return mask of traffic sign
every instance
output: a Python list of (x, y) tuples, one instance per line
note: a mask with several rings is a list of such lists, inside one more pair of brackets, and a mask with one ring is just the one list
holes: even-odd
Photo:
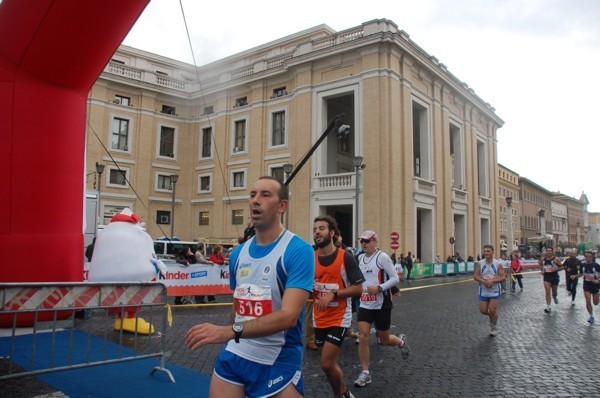
[(399, 243), (397, 241), (393, 241), (392, 243), (391, 241), (390, 247), (391, 245), (391, 249), (395, 250), (399, 249)]
[(392, 242), (394, 242), (398, 241), (399, 237), (399, 233), (397, 232), (393, 232), (390, 234), (390, 238)]

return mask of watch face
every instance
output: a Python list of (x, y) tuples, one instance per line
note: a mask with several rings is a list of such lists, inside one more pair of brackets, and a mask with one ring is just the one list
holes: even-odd
[(239, 323), (234, 323), (232, 327), (232, 328), (234, 331), (235, 332), (239, 332), (243, 331), (243, 325)]

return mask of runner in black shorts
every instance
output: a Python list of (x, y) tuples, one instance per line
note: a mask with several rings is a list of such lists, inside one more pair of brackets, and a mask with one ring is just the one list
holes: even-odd
[(586, 307), (590, 316), (588, 320), (589, 324), (593, 324), (595, 320), (593, 314), (592, 299), (593, 297), (593, 304), (597, 306), (599, 304), (600, 276), (600, 265), (594, 262), (594, 254), (590, 251), (585, 251), (585, 261), (582, 267), (581, 273), (576, 277), (583, 277), (584, 279), (583, 287), (586, 303)]
[(547, 306), (544, 312), (549, 313), (551, 312), (551, 293), (555, 304), (558, 304), (557, 291), (560, 278), (558, 271), (563, 269), (563, 266), (560, 260), (554, 256), (554, 251), (552, 247), (547, 247), (545, 256), (540, 258), (539, 262), (541, 271), (543, 275), (544, 283), (546, 304)]

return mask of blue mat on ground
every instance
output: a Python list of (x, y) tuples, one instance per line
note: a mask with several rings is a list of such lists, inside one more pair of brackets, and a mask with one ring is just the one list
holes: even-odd
[[(85, 397), (198, 397), (208, 397), (210, 377), (188, 368), (167, 363), (165, 367), (172, 373), (176, 383), (172, 383), (166, 373), (159, 371), (150, 374), (153, 368), (160, 365), (159, 358), (146, 358), (137, 360), (50, 373), (36, 376), (42, 381), (72, 398)], [(53, 367), (80, 363), (97, 361), (103, 358), (108, 359), (118, 358), (120, 352), (121, 357), (129, 357), (135, 352), (77, 330), (73, 332), (66, 330), (54, 333), (54, 351), (52, 355), (52, 333), (37, 333), (36, 338), (36, 347), (34, 369), (43, 369), (49, 367), (51, 355), (53, 356)], [(31, 368), (32, 334), (15, 336), (13, 362), (25, 369)], [(4, 357), (9, 356), (11, 337), (1, 337), (0, 342), (0, 354)], [(73, 350), (69, 359), (69, 347), (73, 343)]]

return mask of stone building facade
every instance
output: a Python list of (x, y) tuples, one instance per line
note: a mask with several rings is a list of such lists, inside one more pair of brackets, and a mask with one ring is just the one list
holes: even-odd
[[(483, 243), (499, 244), (497, 133), (503, 122), (490, 105), (390, 21), (381, 18), (338, 33), (323, 24), (203, 66), (198, 67), (121, 45), (92, 89), (88, 101), (87, 171), (93, 172), (96, 162), (107, 165), (101, 179), (101, 212), (104, 223), (123, 206), (131, 207), (144, 218), (151, 236), (170, 235), (171, 222), (175, 220), (174, 235), (188, 241), (202, 237), (234, 239), (242, 234), (249, 219), (248, 201), (250, 184), (261, 175), (272, 175), (284, 180), (284, 164), (292, 164), (291, 200), (288, 221), (290, 229), (311, 242), (313, 217), (328, 213), (338, 218), (346, 244), (353, 245), (358, 230), (373, 229), (380, 235), (380, 247), (390, 253), (388, 237), (392, 231), (399, 232), (400, 251), (416, 253), (423, 262), (458, 251), (464, 256), (480, 252)], [(337, 115), (343, 127), (328, 135), (301, 169), (299, 163)], [(174, 196), (171, 176), (177, 175)]]
[[(519, 175), (515, 172), (500, 164), (498, 166), (498, 180), (499, 184), (498, 199), (499, 229), (501, 244), (501, 249), (510, 252), (518, 249), (521, 235), (520, 226), (521, 206), (519, 196)], [(512, 234), (512, 246), (508, 236)]]

